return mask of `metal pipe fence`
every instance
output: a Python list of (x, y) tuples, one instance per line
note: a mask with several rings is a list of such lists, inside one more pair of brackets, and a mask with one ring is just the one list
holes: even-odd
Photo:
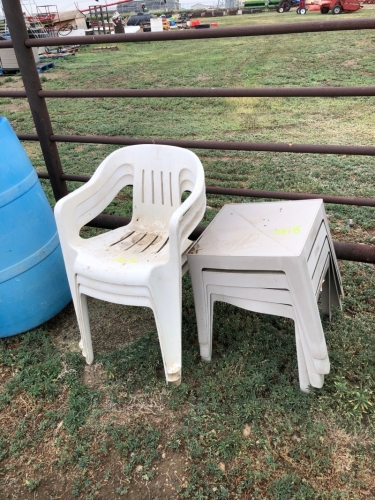
[[(254, 26), (231, 27), (225, 28), (218, 28), (211, 30), (186, 30), (125, 34), (104, 35), (74, 36), (69, 37), (69, 43), (74, 45), (131, 42), (170, 41), (177, 40), (232, 38), (307, 33), (317, 33), (337, 31), (370, 30), (375, 29), (375, 19), (349, 19), (351, 20), (317, 21), (310, 21), (295, 23)], [(45, 40), (36, 38), (32, 39), (26, 38), (24, 42), (25, 47), (29, 48), (34, 47), (40, 47), (45, 45)], [(57, 46), (61, 45), (61, 38), (57, 37), (50, 37), (48, 41), (49, 46)], [(0, 47), (12, 47), (12, 41), (0, 41)], [(12, 2), (9, 0), (5, 0), (5, 3), (19, 3), (19, 0)], [(12, 31), (10, 27), (11, 35)]]
[[(203, 88), (143, 89), (129, 89), (61, 90), (39, 90), (38, 96), (44, 98), (102, 98), (106, 97), (111, 98), (216, 98), (223, 97), (227, 98), (234, 97), (317, 97), (346, 97), (375, 96), (375, 86), (354, 86), (352, 87), (306, 87), (302, 88), (298, 87), (284, 88), (286, 87), (274, 88), (270, 87), (266, 88)], [(9, 89), (7, 90), (0, 90), (0, 97), (4, 97), (23, 98), (28, 97), (26, 91)]]
[[(255, 198), (277, 199), (292, 200), (315, 199), (323, 199), (324, 203), (372, 207), (375, 208), (375, 199), (371, 198), (337, 196), (331, 195), (308, 193), (303, 193), (261, 190), (255, 190), (240, 188), (231, 188), (212, 186), (206, 186), (206, 194), (210, 194), (230, 196), (248, 197)], [(70, 174), (62, 174), (60, 179), (67, 181), (87, 183), (91, 178), (91, 176), (87, 176)], [(44, 179), (49, 179), (49, 174), (46, 172), (38, 172), (38, 177)]]
[[(266, 143), (213, 141), (191, 140), (177, 140), (141, 138), (136, 138), (119, 136), (98, 136), (64, 135), (54, 134), (49, 137), (52, 142), (63, 142), (84, 143), (101, 144), (124, 145), (147, 144), (162, 144), (175, 146), (185, 148), (217, 150), (248, 151), (278, 152), (289, 153), (300, 153), (323, 154), (370, 156), (375, 156), (375, 147), (369, 146), (346, 146), (282, 143)], [(37, 134), (18, 134), (18, 137), (22, 140), (39, 141)]]
[[(3, 0), (3, 6), (12, 40), (0, 41), (0, 48), (14, 48), (17, 58), (25, 90), (0, 90), (0, 97), (28, 98), (37, 134), (18, 134), (20, 140), (39, 141), (41, 146), (48, 172), (38, 173), (39, 177), (50, 180), (56, 200), (67, 194), (66, 181), (87, 182), (90, 177), (64, 174), (56, 142), (67, 142), (126, 145), (141, 144), (164, 144), (196, 149), (228, 150), (237, 151), (258, 151), (319, 154), (375, 155), (375, 147), (362, 146), (237, 142), (157, 139), (97, 136), (60, 135), (53, 132), (45, 98), (94, 98), (98, 97), (119, 98), (175, 98), (266, 97), (311, 97), (322, 98), (356, 96), (375, 96), (375, 86), (339, 87), (273, 88), (221, 88), (207, 89), (201, 88), (149, 89), (43, 90), (33, 57), (31, 48), (45, 46), (46, 39), (29, 39), (26, 28), (19, 0)], [(375, 30), (375, 19), (352, 19), (317, 22), (308, 22), (227, 28), (220, 28), (213, 30), (188, 30), (165, 32), (69, 37), (69, 43), (74, 45), (86, 44), (163, 41), (246, 37), (356, 30)], [(375, 199), (317, 194), (242, 189), (207, 186), (207, 194), (260, 198), (287, 199), (304, 199), (321, 198), (328, 203), (375, 207)], [(336, 256), (341, 259), (375, 263), (375, 246), (335, 241)], [(101, 214), (88, 224), (92, 226), (112, 229), (128, 223), (128, 218)], [(48, 46), (61, 45), (61, 38), (55, 37), (48, 39)], [(200, 226), (190, 235), (195, 239), (205, 228)]]

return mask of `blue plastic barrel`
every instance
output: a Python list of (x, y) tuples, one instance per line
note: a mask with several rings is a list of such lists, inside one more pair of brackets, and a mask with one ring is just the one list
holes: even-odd
[(15, 335), (31, 329), (43, 323), (61, 311), (70, 301), (71, 297), (53, 213), (33, 167), (25, 151), (6, 118), (0, 116), (0, 337)]

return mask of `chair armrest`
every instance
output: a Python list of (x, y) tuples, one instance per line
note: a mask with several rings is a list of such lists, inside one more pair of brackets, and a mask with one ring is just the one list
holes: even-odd
[(171, 253), (176, 251), (181, 257), (183, 245), (188, 238), (188, 237), (200, 222), (204, 215), (206, 207), (206, 199), (204, 177), (203, 174), (201, 179), (199, 179), (190, 195), (173, 214), (170, 220), (169, 227), (169, 240)]
[(98, 168), (92, 178), (86, 184), (58, 201), (55, 207), (55, 215), (57, 226), (59, 231), (60, 239), (66, 237), (72, 242), (78, 242), (80, 229), (104, 210), (114, 198), (120, 189), (128, 185), (133, 184), (134, 175), (133, 170), (133, 166), (129, 164), (118, 165), (108, 164), (108, 156)]

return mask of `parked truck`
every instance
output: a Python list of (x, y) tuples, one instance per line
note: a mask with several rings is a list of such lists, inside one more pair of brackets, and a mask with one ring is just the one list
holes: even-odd
[(275, 9), (278, 13), (287, 12), (293, 7), (299, 7), (299, 0), (245, 0), (244, 9), (256, 9), (269, 7), (267, 8), (271, 9)]

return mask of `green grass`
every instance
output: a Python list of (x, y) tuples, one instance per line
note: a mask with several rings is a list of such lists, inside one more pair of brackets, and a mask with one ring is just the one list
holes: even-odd
[[(32, 498), (35, 492), (48, 498), (137, 498), (240, 499), (347, 499), (374, 498), (375, 344), (373, 332), (375, 273), (372, 265), (341, 262), (345, 295), (343, 312), (336, 310), (331, 325), (323, 319), (332, 368), (323, 388), (302, 395), (298, 385), (293, 323), (285, 319), (251, 313), (223, 304), (215, 305), (213, 362), (207, 365), (200, 360), (190, 278), (183, 279), (183, 382), (179, 388), (166, 389), (160, 351), (155, 328), (125, 346), (95, 350), (95, 368), (103, 375), (99, 385), (85, 383), (84, 362), (76, 350), (63, 346), (51, 323), (24, 335), (0, 342), (0, 369), (2, 390), (0, 394), (0, 485), (3, 499)], [(178, 42), (123, 44), (116, 53), (96, 53), (85, 47), (74, 58), (57, 61), (55, 70), (44, 75), (44, 89), (80, 88), (229, 87), (351, 85), (372, 85), (374, 74), (374, 34), (370, 31)], [(227, 99), (52, 99), (47, 101), (55, 133), (99, 134), (154, 138), (373, 145), (373, 98), (301, 99)], [(205, 168), (207, 185), (374, 197), (374, 158), (366, 157), (196, 150)], [(372, 208), (326, 205), (335, 239), (371, 243), (375, 238)], [(58, 144), (64, 171), (73, 174), (92, 174), (102, 160), (115, 146), (75, 144)], [(32, 118), (24, 100), (0, 99), (0, 113), (8, 117), (17, 132), (33, 132)], [(261, 24), (298, 21), (301, 17), (292, 12), (281, 15), (274, 13), (218, 18), (219, 25)], [(107, 213), (126, 216), (131, 214), (131, 192), (124, 190), (108, 208)], [(209, 222), (224, 203), (250, 200), (209, 195), (204, 224)], [(37, 170), (46, 170), (38, 144), (24, 144)], [(331, 20), (310, 12), (302, 21)], [(362, 10), (351, 17), (374, 17), (375, 10)], [(1, 88), (14, 88), (20, 77), (11, 77)], [(49, 183), (41, 182), (53, 206)], [(138, 322), (148, 322), (146, 314), (140, 309)], [(104, 325), (119, 320), (109, 317), (100, 318)], [(348, 218), (355, 220), (352, 228), (347, 225)], [(70, 182), (69, 189), (80, 186)]]
[[(371, 31), (318, 33), (248, 38), (157, 43), (121, 44), (117, 53), (93, 53), (90, 47), (84, 48), (77, 57), (56, 62), (59, 78), (46, 76), (45, 89), (80, 88), (113, 88), (270, 86), (373, 85), (373, 47), (375, 39)], [(65, 134), (100, 135), (179, 139), (192, 139), (357, 145), (373, 145), (373, 128), (372, 97), (329, 99), (325, 98), (159, 99), (50, 99), (48, 104), (55, 133)], [(374, 193), (372, 178), (373, 158), (347, 156), (197, 151), (205, 165), (208, 184), (275, 190), (290, 190), (343, 195), (373, 197)], [(73, 174), (91, 174), (105, 156), (117, 146), (61, 144), (59, 149), (64, 171)], [(372, 225), (372, 209), (341, 207), (328, 207), (334, 217), (333, 229), (347, 234), (346, 221), (351, 217), (359, 228), (366, 229)], [(267, 13), (250, 16), (231, 16), (217, 19), (220, 25), (296, 22), (299, 18), (293, 11), (282, 15)], [(18, 132), (33, 132), (30, 112), (26, 107), (21, 111), (15, 110), (23, 100), (2, 100), (9, 110), (6, 114)], [(37, 169), (46, 170), (37, 145), (28, 144), (27, 148)], [(318, 13), (309, 13), (303, 20), (331, 20), (330, 16), (323, 17)], [(354, 13), (351, 18), (374, 16), (373, 9)], [(221, 206), (225, 199), (209, 196), (209, 206)], [(345, 234), (346, 239), (358, 239), (357, 235)], [(53, 204), (47, 181), (43, 182)], [(122, 214), (129, 215), (128, 203)], [(373, 238), (365, 233), (361, 236), (366, 240)], [(79, 185), (69, 184), (72, 189)]]

